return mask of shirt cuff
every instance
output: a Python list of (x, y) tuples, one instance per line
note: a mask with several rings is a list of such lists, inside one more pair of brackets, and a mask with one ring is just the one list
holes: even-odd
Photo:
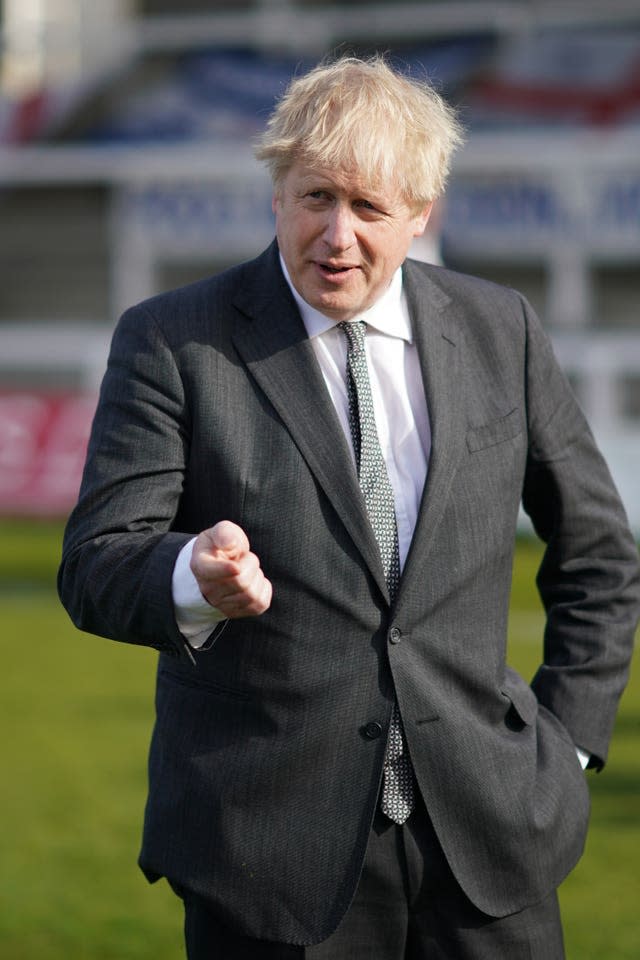
[(581, 765), (583, 770), (586, 769), (590, 760), (590, 754), (581, 748), (576, 746), (576, 752)]
[(196, 579), (190, 567), (193, 545), (197, 538), (195, 537), (183, 546), (176, 559), (172, 576), (172, 593), (176, 623), (181, 633), (193, 648), (198, 649), (203, 646), (217, 624), (226, 619), (222, 613), (207, 602), (201, 592)]

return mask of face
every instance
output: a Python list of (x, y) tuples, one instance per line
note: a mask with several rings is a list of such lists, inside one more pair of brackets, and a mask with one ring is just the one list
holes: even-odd
[(314, 168), (298, 162), (291, 167), (274, 195), (273, 204), (279, 246), (293, 285), (306, 302), (336, 321), (350, 320), (372, 306), (387, 288), (393, 275), (406, 257), (413, 238), (423, 234), (431, 209), (431, 203), (418, 212), (409, 207), (393, 187), (370, 189), (351, 174)]

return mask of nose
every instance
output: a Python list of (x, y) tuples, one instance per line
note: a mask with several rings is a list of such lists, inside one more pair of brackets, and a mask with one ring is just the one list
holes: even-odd
[(355, 236), (353, 224), (353, 213), (347, 205), (336, 203), (329, 211), (323, 235), (324, 241), (332, 251), (342, 251), (351, 247), (355, 241)]

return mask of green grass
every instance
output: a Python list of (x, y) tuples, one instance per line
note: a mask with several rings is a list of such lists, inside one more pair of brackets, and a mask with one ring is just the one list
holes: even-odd
[(0, 699), (0, 720), (3, 732), (2, 816), (0, 820), (0, 956), (11, 960), (162, 960), (182, 956), (181, 911), (177, 900), (163, 882), (150, 888), (135, 865), (146, 786), (146, 756), (152, 718), (155, 653), (114, 643), (77, 632), (60, 606), (53, 587), (59, 554), (60, 525), (0, 524), (0, 611), (3, 689)]
[[(53, 587), (59, 552), (59, 524), (0, 524), (0, 637), (3, 679), (0, 700), (0, 721), (3, 733), (2, 814), (0, 818), (0, 957), (12, 960), (170, 960), (182, 957), (180, 905), (163, 882), (150, 888), (135, 865), (146, 787), (146, 754), (151, 725), (155, 654), (76, 632), (57, 602)], [(593, 801), (592, 825), (585, 857), (560, 890), (569, 960), (635, 960), (640, 954), (640, 685), (637, 669), (624, 698), (608, 767), (602, 775), (589, 774)], [(530, 678), (538, 662), (542, 615), (531, 585), (539, 555), (538, 545), (525, 542), (518, 549), (511, 621), (510, 656), (512, 664)]]

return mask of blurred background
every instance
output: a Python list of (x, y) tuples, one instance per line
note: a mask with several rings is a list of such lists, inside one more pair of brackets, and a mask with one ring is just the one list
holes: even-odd
[[(273, 236), (269, 180), (251, 156), (251, 143), (288, 80), (330, 52), (383, 53), (413, 74), (427, 75), (459, 110), (469, 138), (454, 163), (450, 187), (426, 239), (415, 244), (414, 255), (517, 287), (531, 300), (547, 328), (612, 469), (635, 531), (640, 534), (640, 8), (638, 0), (340, 2), (303, 0), (0, 0), (0, 638), (4, 660), (0, 721), (8, 732), (0, 836), (0, 955), (11, 959), (180, 957), (176, 904), (167, 895), (147, 890), (134, 864), (145, 787), (144, 762), (152, 711), (153, 654), (79, 636), (58, 608), (53, 587), (63, 520), (77, 493), (87, 437), (112, 328), (123, 309), (144, 297), (223, 268), (262, 250)], [(622, 960), (640, 957), (640, 824), (640, 690), (631, 683), (622, 712), (610, 771), (593, 782), (594, 824), (587, 858), (563, 891), (570, 959)], [(523, 517), (512, 612), (513, 661), (531, 674), (539, 658), (541, 616), (531, 581), (539, 552)]]
[(335, 49), (364, 53), (380, 49), (415, 73), (429, 75), (446, 97), (459, 106), (470, 137), (456, 161), (448, 197), (439, 212), (439, 238), (432, 238), (415, 253), (517, 287), (530, 298), (554, 336), (556, 347), (611, 464), (635, 528), (640, 530), (640, 199), (640, 5), (637, 0), (485, 2), (328, 3), (317, 0), (182, 0), (2, 0), (0, 103), (0, 511), (42, 514), (64, 512), (73, 501), (92, 404), (113, 323), (125, 307), (152, 293), (217, 270), (260, 251), (273, 235), (269, 180), (252, 159), (250, 144), (289, 77)]

